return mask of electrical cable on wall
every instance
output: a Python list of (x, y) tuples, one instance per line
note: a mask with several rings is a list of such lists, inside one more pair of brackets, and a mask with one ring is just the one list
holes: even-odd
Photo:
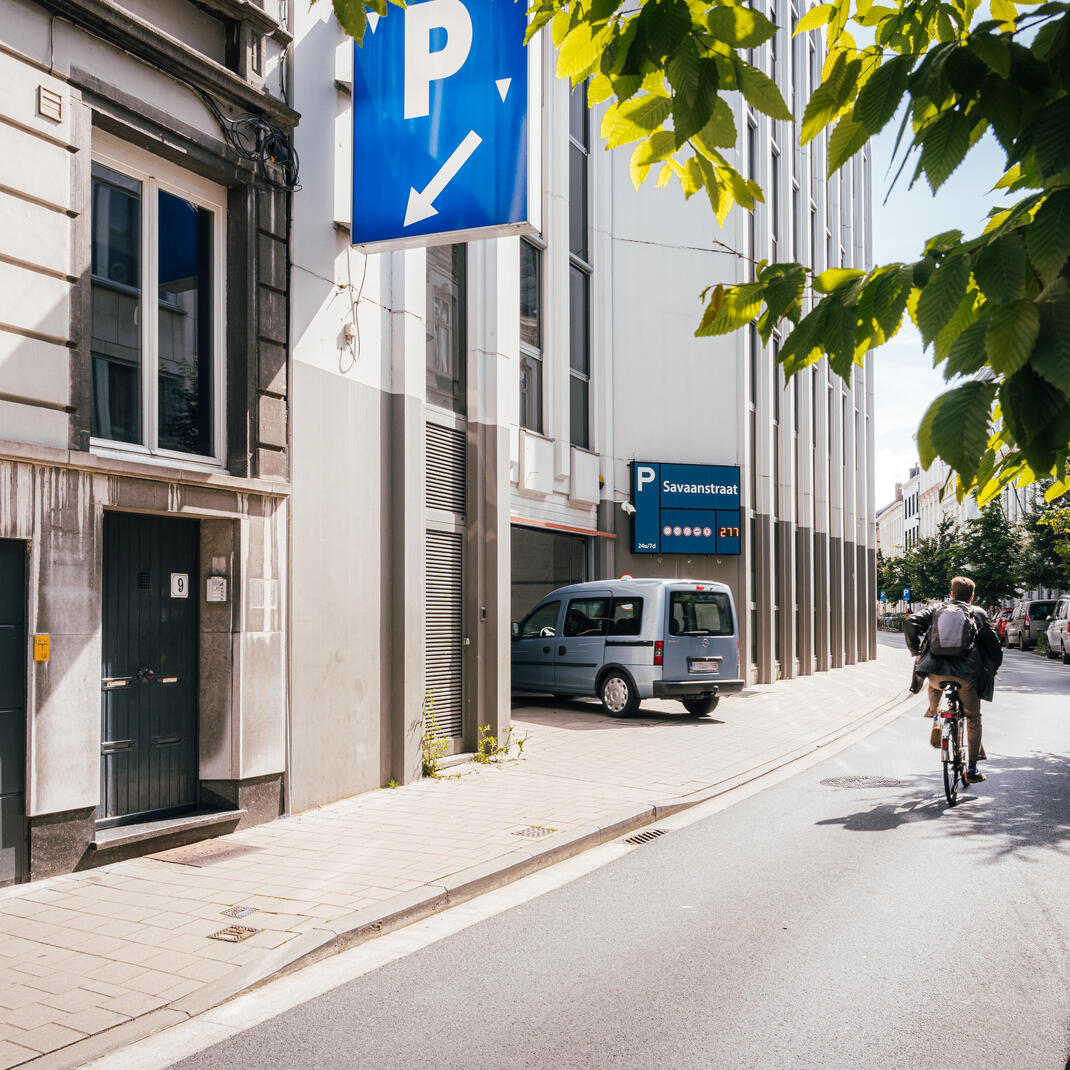
[[(275, 124), (261, 117), (248, 113), (233, 119), (227, 116), (213, 99), (200, 88), (188, 82), (219, 124), (228, 145), (240, 158), (254, 164), (264, 181), (277, 190), (287, 192), (300, 190), (298, 153), (287, 135)], [(282, 170), (282, 181), (272, 174), (270, 164)]]

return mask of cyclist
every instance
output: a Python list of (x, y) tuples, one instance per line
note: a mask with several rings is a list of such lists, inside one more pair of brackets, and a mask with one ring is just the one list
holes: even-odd
[(1002, 661), (1002, 650), (983, 610), (971, 605), (975, 591), (975, 582), (967, 577), (959, 576), (952, 579), (950, 600), (934, 607), (928, 607), (908, 616), (903, 627), (908, 648), (915, 657), (915, 672), (928, 677), (929, 718), (935, 716), (941, 697), (943, 684), (950, 681), (959, 684), (959, 696), (967, 723), (968, 749), (967, 782), (977, 783), (986, 779), (977, 769), (978, 758), (983, 758), (980, 700), (992, 700), (995, 673)]

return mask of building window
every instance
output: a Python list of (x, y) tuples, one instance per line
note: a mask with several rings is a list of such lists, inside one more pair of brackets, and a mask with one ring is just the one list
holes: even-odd
[(519, 374), (520, 406), (519, 421), (521, 426), (539, 433), (543, 432), (542, 397), (542, 276), (541, 271), (542, 251), (529, 242), (521, 240), (520, 245), (520, 367)]
[(573, 445), (590, 449), (590, 325), (591, 261), (589, 249), (589, 178), (590, 138), (586, 83), (573, 89), (570, 97), (569, 148), (569, 230), (570, 234), (569, 305), (570, 337), (570, 439)]
[[(747, 146), (748, 178), (759, 183), (757, 149), (757, 131), (756, 124), (748, 119), (747, 128)], [(756, 278), (757, 244), (756, 228), (757, 208), (748, 212), (748, 247), (747, 252), (750, 262), (750, 271), (752, 279)]]
[(780, 157), (778, 148), (774, 143), (772, 152), (770, 178), (770, 196), (771, 200), (770, 213), (771, 262), (775, 263), (779, 262), (780, 218), (780, 191), (779, 187), (780, 173)]
[(223, 189), (110, 139), (105, 139), (93, 162), (91, 184), (91, 432), (97, 446), (120, 444), (127, 449), (164, 455), (184, 455), (220, 464), (223, 438), (223, 269), (225, 197)]
[(426, 363), (428, 404), (463, 414), (466, 410), (466, 360), (467, 352), (466, 309), (466, 246), (461, 244), (428, 247), (427, 251), (426, 282)]

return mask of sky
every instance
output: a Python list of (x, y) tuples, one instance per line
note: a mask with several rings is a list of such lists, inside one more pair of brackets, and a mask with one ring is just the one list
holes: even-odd
[[(909, 190), (910, 164), (884, 204), (892, 176), (887, 172), (897, 125), (894, 121), (874, 142), (873, 183), (873, 263), (919, 260), (926, 239), (945, 230), (960, 229), (968, 239), (982, 231), (989, 207), (1001, 202), (988, 188), (1003, 173), (1003, 154), (990, 135), (984, 138), (934, 197), (923, 177)], [(898, 336), (867, 358), (874, 361), (876, 399), (876, 505), (878, 509), (894, 500), (895, 483), (905, 481), (910, 464), (916, 463), (917, 453), (913, 436), (930, 402), (950, 386), (932, 365), (932, 350), (923, 353), (920, 335), (906, 316)]]

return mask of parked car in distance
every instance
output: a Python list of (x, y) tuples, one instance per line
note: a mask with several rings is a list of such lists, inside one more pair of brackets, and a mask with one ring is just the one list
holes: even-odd
[(1070, 665), (1070, 635), (1068, 631), (1070, 627), (1070, 595), (1063, 595), (1058, 601), (1047, 627), (1048, 658), (1053, 658), (1061, 656), (1064, 664)]
[(512, 690), (551, 693), (558, 697), (597, 696), (610, 716), (633, 714), (643, 698), (678, 698), (690, 714), (705, 715), (712, 711), (722, 694), (742, 690), (736, 615), (730, 589), (716, 582), (651, 579), (589, 581), (560, 588), (545, 596), (521, 621), (512, 625)]
[(1006, 627), (1006, 647), (1016, 646), (1023, 651), (1035, 646), (1039, 635), (1045, 632), (1056, 605), (1055, 600), (1021, 600), (1016, 605)]
[(1013, 609), (1003, 609), (996, 617), (993, 623), (993, 627), (999, 640), (1001, 646), (1006, 646), (1006, 633), (1007, 625), (1013, 613)]

